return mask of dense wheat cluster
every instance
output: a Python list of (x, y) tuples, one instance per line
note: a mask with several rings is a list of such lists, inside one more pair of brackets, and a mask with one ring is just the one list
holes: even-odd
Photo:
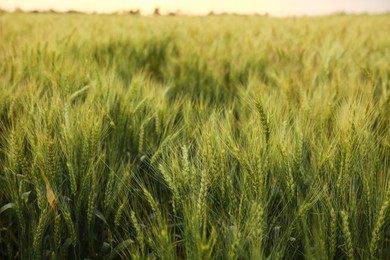
[(390, 139), (389, 121), (390, 109), (390, 16), (334, 16), (315, 18), (285, 18), (225, 16), (195, 17), (135, 17), (114, 15), (48, 14), (0, 14), (0, 259), (117, 259), (386, 259), (390, 258), (390, 173), (389, 169)]

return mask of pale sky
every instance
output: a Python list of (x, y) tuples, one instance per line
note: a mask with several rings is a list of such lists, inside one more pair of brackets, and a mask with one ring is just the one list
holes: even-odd
[(0, 8), (6, 9), (11, 11), (18, 7), (24, 10), (30, 10), (37, 9), (41, 10), (54, 9), (58, 11), (65, 11), (69, 9), (90, 12), (111, 12), (120, 10), (141, 9), (143, 14), (149, 14), (153, 12), (154, 8), (160, 7), (162, 12), (175, 11), (179, 9), (186, 14), (206, 14), (212, 11), (217, 12), (225, 12), (246, 13), (250, 14), (257, 13), (268, 13), (272, 15), (317, 15), (326, 14), (343, 11), (350, 13), (359, 13), (363, 12), (376, 13), (390, 12), (390, 0), (256, 0), (188, 0), (98, 0), (0, 0)]

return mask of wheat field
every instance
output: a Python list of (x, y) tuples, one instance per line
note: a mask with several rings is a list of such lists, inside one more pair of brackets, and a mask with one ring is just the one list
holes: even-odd
[(390, 173), (389, 166), (390, 144), (390, 15), (360, 16), (337, 15), (312, 18), (276, 18), (261, 16), (153, 17), (109, 15), (2, 13), (0, 20), (0, 259), (390, 259)]

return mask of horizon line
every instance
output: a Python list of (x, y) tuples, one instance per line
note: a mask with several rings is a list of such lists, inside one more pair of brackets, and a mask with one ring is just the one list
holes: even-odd
[(123, 15), (146, 16), (213, 16), (211, 15), (219, 16), (226, 15), (249, 16), (259, 16), (282, 17), (316, 17), (338, 15), (383, 15), (390, 14), (390, 10), (377, 12), (378, 11), (364, 11), (358, 12), (339, 10), (340, 11), (327, 12), (315, 14), (304, 13), (298, 14), (274, 14), (270, 12), (241, 12), (223, 11), (225, 12), (210, 10), (205, 13), (193, 13), (185, 12), (179, 9), (174, 10), (176, 11), (169, 10), (165, 10), (161, 12), (156, 13), (156, 10), (160, 10), (164, 8), (156, 7), (154, 8), (155, 12), (143, 13), (142, 9), (138, 8), (120, 9), (112, 11), (90, 11), (82, 10), (75, 8), (63, 10), (54, 8), (24, 8), (16, 7), (11, 10), (11, 8), (4, 8), (0, 6), (0, 11), (8, 13), (49, 13), (66, 14), (75, 13), (89, 15)]

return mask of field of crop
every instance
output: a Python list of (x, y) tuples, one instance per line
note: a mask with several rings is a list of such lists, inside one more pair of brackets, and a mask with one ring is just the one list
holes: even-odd
[(390, 115), (390, 15), (364, 16), (335, 16), (312, 18), (285, 18), (230, 16), (186, 17), (139, 17), (112, 15), (50, 14), (0, 14), (0, 259), (288, 259), (390, 259), (390, 253)]

